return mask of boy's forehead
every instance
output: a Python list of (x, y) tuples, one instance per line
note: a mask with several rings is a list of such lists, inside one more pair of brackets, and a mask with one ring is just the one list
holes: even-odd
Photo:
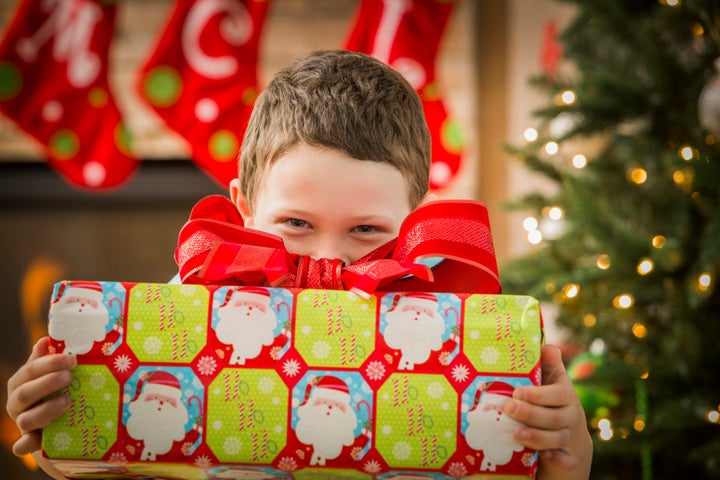
[[(410, 189), (408, 179), (395, 166), (379, 161), (355, 159), (342, 152), (330, 148), (299, 144), (283, 155), (268, 164), (260, 176), (258, 186), (255, 192), (255, 200), (265, 197), (259, 194), (264, 191), (282, 192), (285, 197), (294, 199), (326, 197), (328, 201), (339, 200), (348, 196), (360, 193), (365, 190), (378, 196), (397, 199), (400, 194), (410, 205)], [(338, 184), (345, 185), (345, 190), (338, 192)]]

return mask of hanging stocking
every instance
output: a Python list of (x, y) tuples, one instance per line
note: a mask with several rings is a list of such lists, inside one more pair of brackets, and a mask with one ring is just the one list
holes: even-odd
[(154, 52), (142, 68), (139, 87), (141, 95), (170, 128), (177, 132), (189, 142), (195, 163), (225, 188), (237, 174), (237, 154), (257, 93), (257, 67), (259, 39), (266, 15), (269, 0), (176, 0), (174, 10), (161, 36)]
[(108, 52), (114, 29), (115, 6), (112, 2), (97, 0), (21, 0), (0, 47), (0, 110), (44, 146), (49, 164), (72, 185), (93, 189), (115, 187), (127, 180), (136, 169), (138, 163), (129, 152), (129, 134), (121, 122), (120, 114), (108, 87), (107, 72)]
[(449, 118), (435, 80), (435, 62), (441, 37), (454, 4), (454, 0), (362, 0), (356, 18), (356, 22), (346, 43), (346, 49), (369, 54), (385, 62), (400, 72), (416, 90), (421, 97), (426, 117), (432, 136), (432, 160), (430, 178), (430, 187), (435, 190), (447, 186), (459, 169), (462, 144), (458, 126)]

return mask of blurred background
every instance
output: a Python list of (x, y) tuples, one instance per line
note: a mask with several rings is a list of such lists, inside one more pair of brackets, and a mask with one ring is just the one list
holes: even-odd
[[(433, 191), (441, 198), (475, 198), (488, 204), (505, 293), (529, 293), (543, 300), (548, 343), (560, 344), (586, 411), (596, 447), (594, 478), (720, 478), (718, 344), (719, 194), (720, 78), (713, 64), (720, 55), (720, 6), (713, 0), (578, 1), (524, 0), (415, 1), (432, 14), (411, 37), (395, 41), (417, 61), (433, 68), (418, 86), (439, 152), (434, 151)], [(39, 12), (41, 1), (0, 0), (0, 106), (0, 246), (4, 252), (0, 280), (4, 335), (0, 336), (0, 374), (4, 383), (25, 360), (35, 340), (46, 333), (47, 309), (53, 283), (63, 279), (82, 279), (167, 282), (176, 271), (173, 255), (177, 234), (194, 203), (203, 195), (226, 192), (220, 164), (204, 163), (190, 133), (169, 127), (178, 115), (165, 109), (170, 102), (155, 90), (188, 79), (150, 75), (176, 0), (97, 2), (116, 14), (96, 48), (107, 48), (107, 88), (92, 89), (82, 101), (64, 107), (81, 131), (93, 132), (92, 122), (113, 121), (114, 109), (93, 120), (86, 105), (116, 106), (131, 144), (117, 153), (119, 163), (137, 157), (140, 166), (106, 187), (96, 165), (79, 173), (62, 163), (79, 139), (52, 137), (43, 145), (48, 126), (40, 122), (33, 136), (19, 126), (33, 109), (51, 124), (58, 111), (52, 100), (64, 63), (34, 73), (22, 101), (13, 106), (16, 72), (7, 66), (10, 36)], [(372, 37), (379, 28), (360, 14), (362, 9), (378, 9), (384, 3), (359, 0), (266, 0), (253, 12), (257, 36), (247, 54), (246, 107), (276, 71), (311, 50), (344, 47), (353, 33)], [(18, 459), (9, 451), (19, 432), (3, 411), (0, 421), (0, 472), (8, 479), (47, 478), (29, 458)], [(74, 28), (63, 28), (61, 20), (55, 37), (37, 33), (29, 48), (37, 53)], [(218, 156), (236, 152), (237, 144), (227, 135), (215, 144)]]

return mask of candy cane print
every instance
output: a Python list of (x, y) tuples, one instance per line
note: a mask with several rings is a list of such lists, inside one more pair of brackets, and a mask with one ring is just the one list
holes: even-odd
[(327, 323), (327, 329), (326, 333), (328, 337), (333, 335), (333, 310), (331, 309), (327, 309), (326, 311)]
[(496, 315), (495, 318), (496, 335), (495, 338), (496, 341), (500, 341), (502, 338), (502, 318), (500, 315)]
[(335, 332), (338, 333), (342, 330), (342, 322), (341, 322), (343, 311), (343, 306), (341, 305), (337, 305), (336, 309), (335, 328)]
[(416, 428), (417, 433), (422, 433), (423, 429), (423, 421), (424, 411), (423, 406), (424, 405), (420, 404), (417, 407)]
[(506, 313), (505, 316), (505, 333), (504, 338), (509, 338), (511, 334), (511, 327), (512, 317), (510, 313)]
[(346, 337), (342, 337), (338, 340), (340, 340), (340, 354), (341, 358), (340, 359), (341, 365), (345, 365), (347, 363), (346, 354), (347, 348), (346, 341)]
[(164, 331), (165, 329), (166, 315), (165, 308), (165, 304), (160, 304), (158, 307), (160, 320), (159, 329), (160, 331)]
[(428, 438), (424, 437), (420, 439), (422, 448), (422, 465), (427, 467), (428, 463), (428, 444), (427, 439)]
[(252, 397), (249, 401), (249, 405), (247, 419), (247, 428), (250, 429), (254, 427), (255, 404), (255, 403)]
[(507, 346), (509, 346), (510, 354), (510, 370), (515, 372), (516, 368), (516, 358), (515, 347), (515, 343), (511, 343)]
[(245, 410), (245, 402), (238, 402), (237, 406), (238, 410), (238, 430), (241, 431), (245, 429), (245, 421), (246, 417)]
[(519, 368), (525, 368), (525, 356), (526, 344), (525, 339), (521, 339), (520, 341), (519, 358)]
[(350, 360), (349, 358), (350, 363), (354, 363), (356, 359), (355, 356), (356, 344), (357, 338), (356, 334), (352, 334), (350, 338)]
[(399, 381), (395, 376), (392, 380), (393, 394), (393, 407), (398, 407), (400, 403), (399, 400), (400, 397), (399, 392)]

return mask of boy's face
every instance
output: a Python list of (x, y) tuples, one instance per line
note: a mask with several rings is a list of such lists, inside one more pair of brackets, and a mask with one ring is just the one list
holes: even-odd
[(237, 179), (231, 185), (231, 197), (244, 218), (246, 226), (282, 237), (289, 252), (319, 258), (339, 258), (349, 264), (396, 237), (403, 220), (411, 211), (407, 183), (399, 170), (385, 163), (357, 160), (335, 150), (300, 143), (281, 157), (266, 170), (254, 200), (254, 208), (251, 212), (239, 191)]

